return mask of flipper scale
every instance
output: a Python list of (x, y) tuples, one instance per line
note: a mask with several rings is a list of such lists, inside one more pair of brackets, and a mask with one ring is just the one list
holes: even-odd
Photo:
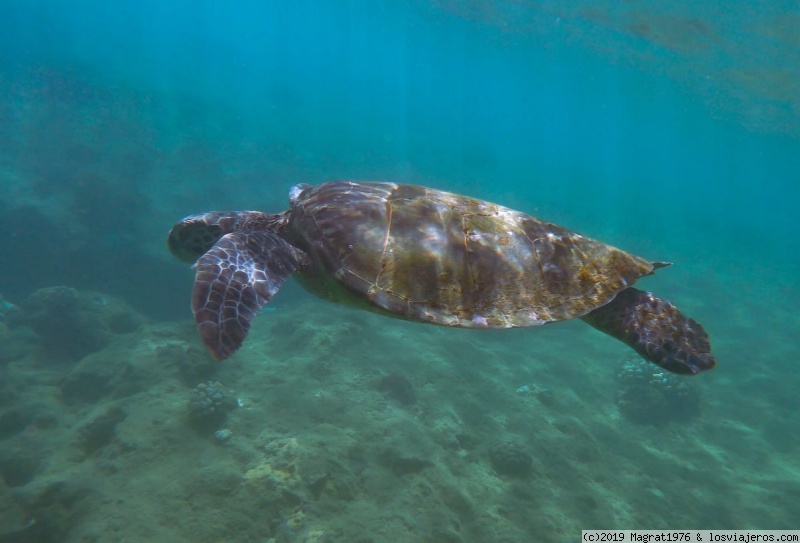
[(672, 372), (686, 374), (696, 374), (714, 367), (716, 363), (707, 333), (699, 323), (680, 312), (674, 305), (647, 292), (633, 288), (628, 288), (618, 293), (614, 300), (584, 316), (583, 320), (599, 330), (627, 344), (644, 358)]
[(214, 246), (197, 261), (195, 282), (192, 297), (192, 307), (203, 342), (214, 357), (221, 360), (230, 357), (242, 344), (250, 328), (253, 318), (273, 297), (285, 279), (300, 267), (307, 256), (273, 233), (264, 231), (239, 231), (224, 235)]

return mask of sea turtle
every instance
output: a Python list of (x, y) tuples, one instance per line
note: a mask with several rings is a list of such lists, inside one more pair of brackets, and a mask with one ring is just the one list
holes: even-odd
[(577, 317), (633, 348), (644, 358), (676, 373), (695, 374), (715, 366), (707, 335), (701, 325), (681, 313), (673, 304), (632, 287), (636, 280), (670, 264), (646, 260), (564, 228), (493, 203), (420, 186), (389, 183), (340, 181), (314, 186), (301, 184), (290, 189), (290, 210), (274, 215), (256, 211), (213, 212), (189, 216), (173, 226), (168, 237), (169, 248), (178, 259), (197, 264), (191, 305), (202, 339), (212, 355), (221, 360), (230, 357), (242, 344), (254, 318), (292, 273), (305, 288), (323, 298), (403, 319), (464, 328), (495, 329), (536, 326)]

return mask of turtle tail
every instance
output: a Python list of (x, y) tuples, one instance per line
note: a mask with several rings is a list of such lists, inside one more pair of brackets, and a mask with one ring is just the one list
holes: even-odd
[(614, 300), (582, 317), (584, 321), (601, 331), (621, 341), (631, 347), (644, 358), (674, 373), (687, 374), (696, 374), (714, 367), (716, 363), (707, 333), (699, 323), (683, 314), (671, 302), (655, 297), (651, 293), (632, 288), (627, 288), (617, 294)]

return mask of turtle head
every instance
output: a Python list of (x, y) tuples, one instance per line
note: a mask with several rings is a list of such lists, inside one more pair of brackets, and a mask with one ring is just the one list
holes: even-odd
[(210, 212), (188, 216), (174, 225), (169, 233), (167, 241), (169, 248), (173, 255), (184, 262), (193, 263), (199, 258), (206, 253), (225, 235), (237, 231), (270, 231), (282, 235), (286, 221), (286, 214), (269, 214), (257, 211), (236, 211), (232, 212)]
[(239, 225), (248, 212), (210, 212), (206, 213), (188, 216), (174, 225), (169, 233), (167, 241), (169, 248), (173, 255), (184, 262), (193, 263), (210, 249), (220, 238), (226, 234), (239, 229)]

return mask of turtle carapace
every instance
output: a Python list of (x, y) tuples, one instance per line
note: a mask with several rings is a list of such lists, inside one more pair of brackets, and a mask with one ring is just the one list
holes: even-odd
[(564, 228), (496, 204), (420, 186), (369, 182), (332, 182), (317, 186), (299, 185), (290, 190), (290, 209), (276, 215), (253, 211), (208, 213), (189, 216), (173, 226), (168, 238), (169, 249), (180, 259), (196, 263), (196, 277), (192, 295), (192, 308), (203, 342), (217, 359), (229, 358), (242, 344), (254, 318), (291, 274), (306, 288), (320, 297), (404, 319), (453, 327), (494, 329), (536, 326), (577, 317), (633, 348), (644, 358), (676, 373), (695, 374), (715, 366), (707, 335), (701, 325), (681, 313), (673, 304), (631, 286), (639, 279), (668, 264), (638, 257)]

